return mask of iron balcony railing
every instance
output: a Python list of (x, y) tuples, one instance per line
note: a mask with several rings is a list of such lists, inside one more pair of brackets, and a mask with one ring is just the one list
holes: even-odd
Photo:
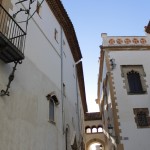
[(24, 50), (25, 44), (26, 34), (23, 30), (9, 13), (6, 11), (2, 5), (0, 5), (0, 57), (3, 61), (7, 63), (17, 61), (24, 59)]

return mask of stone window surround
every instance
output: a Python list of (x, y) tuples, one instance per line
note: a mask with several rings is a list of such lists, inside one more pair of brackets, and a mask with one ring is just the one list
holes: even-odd
[[(55, 106), (59, 105), (59, 101), (55, 93), (56, 92), (52, 92), (50, 93), (46, 96), (46, 97), (49, 102), (49, 122), (55, 124), (56, 124), (55, 121)], [(53, 108), (54, 106), (53, 111), (53, 115), (54, 115), (52, 120), (51, 116), (50, 112), (51, 114), (50, 110), (51, 112), (50, 108), (52, 105), (51, 104), (53, 103)]]
[[(146, 80), (143, 78), (147, 76), (146, 75), (144, 71), (143, 65), (122, 65), (120, 66), (121, 68), (121, 76), (125, 79), (123, 81), (125, 84), (124, 88), (126, 89), (128, 94), (131, 95), (139, 94), (137, 93), (130, 93), (130, 91), (127, 77), (127, 73), (133, 70), (136, 72), (138, 72), (140, 76), (142, 87), (144, 92), (145, 90), (145, 92), (141, 94), (146, 94), (147, 94), (147, 90), (148, 86), (146, 84)], [(140, 94), (142, 93), (139, 93)]]

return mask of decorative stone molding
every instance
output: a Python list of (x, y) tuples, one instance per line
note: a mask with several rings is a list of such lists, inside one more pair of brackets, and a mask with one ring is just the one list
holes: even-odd
[(109, 42), (109, 44), (113, 45), (115, 42), (115, 40), (114, 39), (110, 39)]
[[(116, 137), (119, 137), (117, 144), (118, 146), (121, 145), (122, 145), (121, 142), (122, 137), (121, 136), (122, 131), (121, 131), (120, 127), (120, 123), (119, 118), (120, 120), (119, 113), (118, 105), (117, 101), (116, 92), (114, 80), (113, 73), (111, 70), (110, 59), (110, 57), (108, 53), (106, 53), (106, 64), (108, 72), (110, 72), (108, 75), (108, 81), (110, 89), (110, 93), (111, 97), (112, 108), (114, 123), (114, 129)], [(123, 150), (123, 146), (122, 148), (119, 150)]]
[(143, 90), (144, 91), (146, 91), (142, 94), (146, 94), (147, 92), (148, 85), (146, 85), (146, 80), (144, 78), (146, 75), (144, 69), (142, 65), (122, 65), (120, 66), (121, 68), (121, 76), (124, 78), (123, 83), (125, 83), (125, 86), (122, 88), (126, 89), (128, 94), (130, 93), (129, 85), (127, 77), (127, 73), (132, 71), (133, 70), (139, 73), (142, 86)]
[(122, 44), (127, 45), (131, 44), (132, 45), (140, 45), (138, 44), (143, 45), (147, 44), (147, 41), (145, 37), (137, 38), (139, 37), (131, 37), (127, 38), (121, 37), (117, 38), (116, 37), (108, 39), (109, 46), (110, 45), (118, 45), (116, 44), (121, 45)]
[(119, 38), (119, 39), (116, 40), (118, 44), (122, 44), (123, 42), (123, 40)]
[(128, 38), (127, 38), (124, 40), (125, 44), (130, 44), (131, 42), (132, 41)]

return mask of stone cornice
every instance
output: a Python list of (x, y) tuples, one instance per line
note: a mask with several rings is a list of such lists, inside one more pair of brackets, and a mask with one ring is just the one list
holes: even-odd
[(129, 45), (131, 46), (101, 46), (101, 49), (107, 51), (105, 50), (114, 51), (139, 51), (150, 50), (150, 46), (144, 46), (138, 45), (140, 46), (136, 45), (138, 46), (132, 45), (133, 46)]

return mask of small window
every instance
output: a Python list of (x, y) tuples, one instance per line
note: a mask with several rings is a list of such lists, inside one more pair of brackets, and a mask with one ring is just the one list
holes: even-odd
[(103, 132), (103, 129), (100, 125), (98, 128), (98, 132), (100, 133)]
[(91, 133), (91, 128), (89, 127), (87, 127), (85, 132), (87, 133)]
[(55, 106), (53, 98), (51, 97), (49, 101), (49, 121), (53, 121), (54, 123), (54, 114), (55, 116), (54, 112), (54, 108)]
[(149, 120), (150, 122), (150, 117), (148, 116), (149, 114), (148, 108), (134, 108), (133, 110), (135, 115), (135, 119), (137, 126), (137, 127), (141, 128), (146, 127), (150, 127), (150, 123)]
[(146, 112), (141, 111), (137, 113), (137, 120), (138, 126), (145, 127), (143, 126), (148, 126), (148, 122)]
[[(47, 97), (47, 100), (49, 100), (49, 121), (54, 122), (55, 122), (55, 106), (59, 105), (59, 102), (56, 96), (52, 94), (49, 94), (45, 97)], [(53, 92), (52, 91), (52, 93), (53, 93)]]
[(66, 87), (64, 83), (63, 84), (63, 95), (66, 96)]
[(95, 127), (92, 128), (92, 133), (97, 133), (97, 128)]
[(54, 33), (54, 38), (58, 44), (58, 32), (55, 28)]

